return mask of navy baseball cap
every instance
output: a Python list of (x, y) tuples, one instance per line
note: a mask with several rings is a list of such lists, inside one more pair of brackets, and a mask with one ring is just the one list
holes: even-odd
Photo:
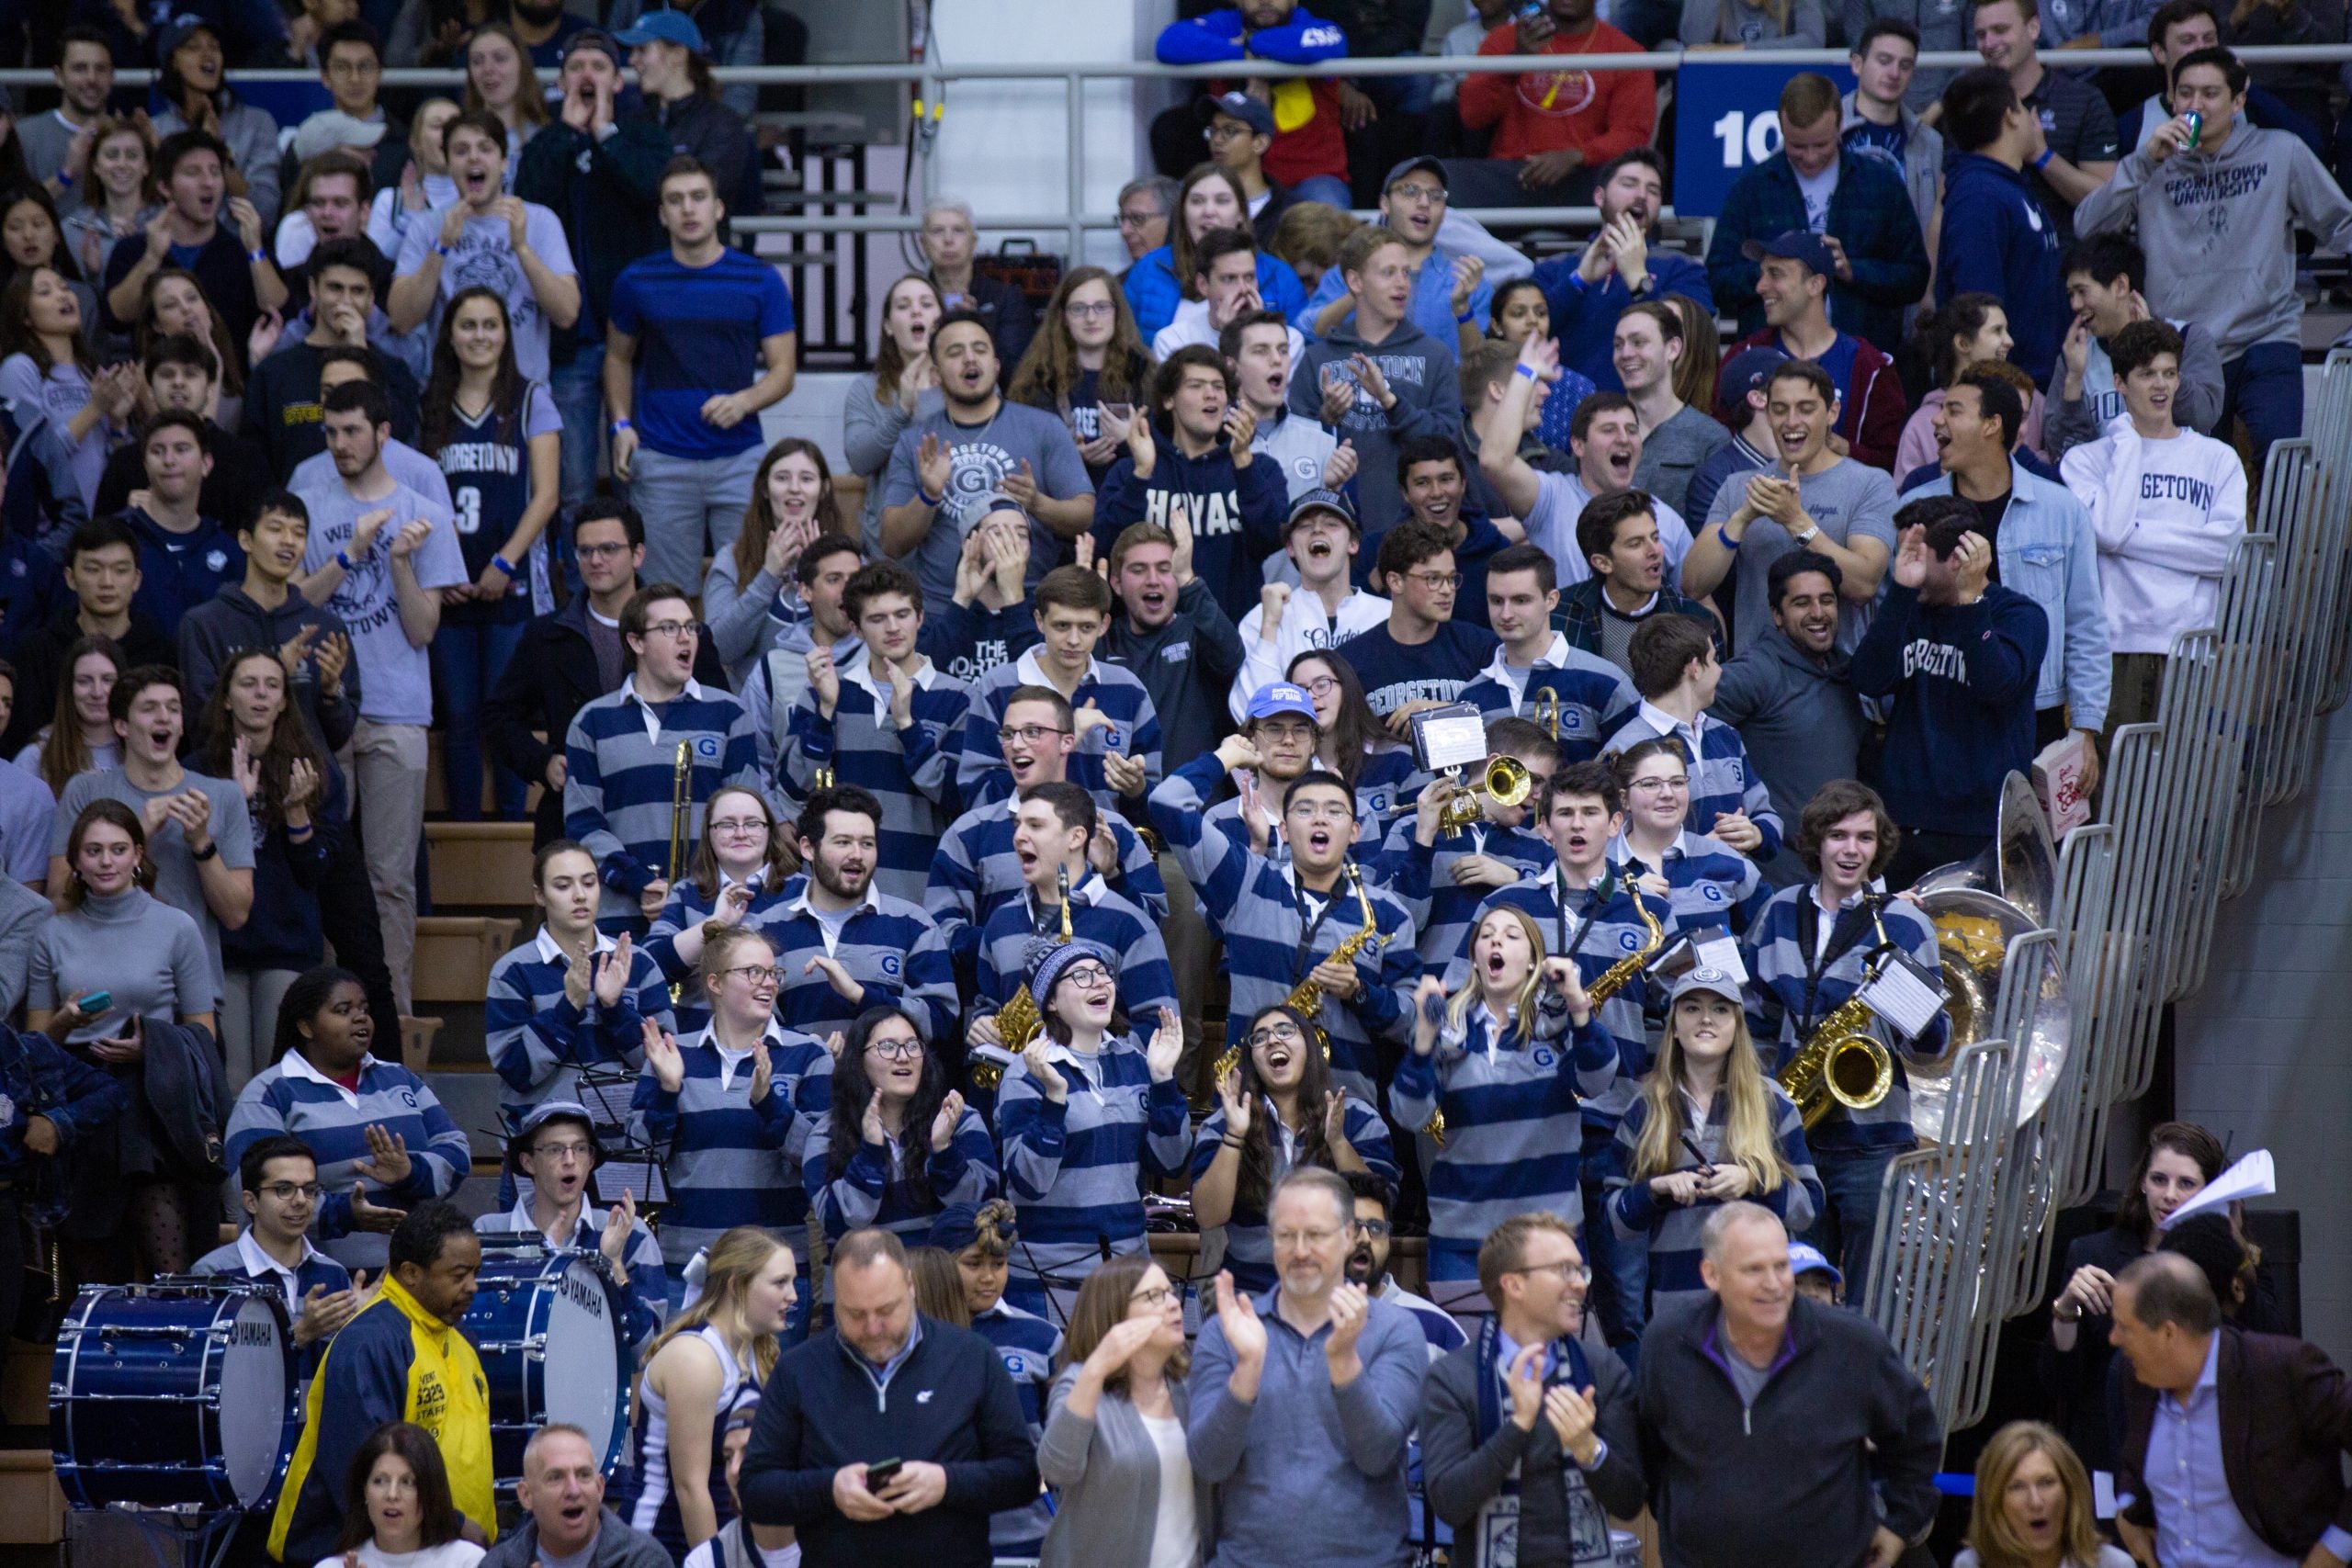
[(1207, 116), (1220, 114), (1246, 123), (1255, 134), (1272, 137), (1277, 133), (1272, 108), (1267, 105), (1241, 91), (1231, 91), (1204, 99)]
[(1747, 395), (1763, 389), (1777, 367), (1792, 356), (1778, 346), (1761, 345), (1741, 350), (1724, 365), (1718, 375), (1717, 403), (1722, 412), (1738, 416), (1743, 422), (1748, 417)]
[(1798, 260), (1814, 273), (1827, 276), (1835, 274), (1835, 260), (1829, 247), (1822, 236), (1806, 230), (1785, 231), (1757, 248), (1754, 259), (1774, 258)]
[(1360, 525), (1351, 506), (1345, 496), (1338, 491), (1320, 487), (1305, 491), (1293, 505), (1283, 526), (1284, 537), (1311, 513), (1318, 511), (1330, 513), (1344, 521), (1351, 531), (1360, 532)]
[(1432, 155), (1419, 155), (1406, 159), (1392, 166), (1384, 178), (1381, 188), (1384, 194), (1409, 174), (1418, 171), (1426, 171), (1433, 176), (1441, 187), (1450, 187), (1442, 163)]

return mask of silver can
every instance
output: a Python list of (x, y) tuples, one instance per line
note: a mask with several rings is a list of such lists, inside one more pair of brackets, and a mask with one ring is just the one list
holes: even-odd
[(1613, 1568), (1644, 1568), (1644, 1549), (1641, 1537), (1634, 1532), (1611, 1529), (1611, 1534)]

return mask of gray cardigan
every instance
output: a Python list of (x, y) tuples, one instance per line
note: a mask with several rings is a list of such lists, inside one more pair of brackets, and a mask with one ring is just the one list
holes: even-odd
[[(1105, 1392), (1091, 1420), (1072, 1415), (1066, 1407), (1080, 1369), (1071, 1365), (1058, 1375), (1048, 1392), (1048, 1411), (1036, 1457), (1040, 1474), (1057, 1492), (1057, 1509), (1040, 1554), (1040, 1568), (1091, 1568), (1103, 1564), (1145, 1564), (1151, 1561), (1160, 1477), (1159, 1450), (1131, 1401)], [(1204, 1553), (1215, 1540), (1214, 1492), (1195, 1472), (1196, 1534)], [(1175, 1420), (1187, 1423), (1189, 1404), (1185, 1383), (1172, 1378), (1168, 1384)]]
[[(1556, 1481), (1566, 1460), (1550, 1423), (1539, 1416), (1532, 1431), (1523, 1433), (1506, 1417), (1484, 1445), (1476, 1441), (1478, 1342), (1476, 1337), (1432, 1365), (1423, 1386), (1419, 1432), (1424, 1481), (1430, 1507), (1455, 1530), (1455, 1563), (1477, 1568), (1476, 1533), (1469, 1528), (1485, 1504), (1498, 1494), (1515, 1464), (1521, 1472), (1520, 1562), (1571, 1562), (1565, 1490)], [(1589, 1357), (1597, 1404), (1596, 1432), (1606, 1448), (1600, 1464), (1584, 1476), (1590, 1494), (1615, 1518), (1638, 1516), (1645, 1501), (1632, 1378), (1618, 1355), (1606, 1351)]]

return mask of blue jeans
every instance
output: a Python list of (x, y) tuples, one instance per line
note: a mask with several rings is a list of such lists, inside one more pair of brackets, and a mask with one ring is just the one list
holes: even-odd
[[(432, 678), (444, 709), (443, 772), (448, 808), (455, 820), (480, 820), (483, 751), (481, 716), (483, 701), (521, 641), (527, 620), (527, 601), (509, 600), (514, 612), (496, 620), (443, 622), (429, 646)], [(494, 768), (493, 788), (498, 816), (506, 819), (520, 819), (526, 807), (527, 784), (503, 766)]]
[(1826, 1197), (1824, 1211), (1800, 1239), (1812, 1244), (1841, 1269), (1847, 1302), (1858, 1304), (1863, 1301), (1871, 1258), (1884, 1172), (1901, 1150), (1892, 1146), (1856, 1150), (1815, 1149), (1814, 1160)]
[(674, 457), (640, 445), (631, 460), (628, 497), (643, 517), (647, 551), (639, 580), (643, 584), (675, 583), (691, 594), (700, 592), (707, 536), (711, 556), (730, 548), (740, 529), (752, 483), (764, 452), (758, 445), (729, 457), (699, 459)]
[(1638, 1343), (1647, 1320), (1646, 1306), (1648, 1241), (1646, 1237), (1620, 1237), (1610, 1221), (1600, 1179), (1601, 1156), (1614, 1144), (1614, 1129), (1586, 1125), (1581, 1160), (1585, 1258), (1593, 1276), (1589, 1305), (1598, 1314), (1609, 1344), (1631, 1353), (1631, 1348)]
[(2303, 382), (2301, 351), (2294, 344), (2257, 344), (2223, 366), (2225, 395), (2222, 435), (2233, 412), (2245, 422), (2252, 439), (2255, 473), (2257, 484), (2269, 448), (2275, 442), (2298, 438), (2303, 431)]
[(551, 367), (548, 386), (563, 423), (560, 500), (567, 514), (589, 496), (594, 486), (605, 434), (601, 378), (605, 357), (605, 347), (601, 343), (579, 345), (570, 363)]

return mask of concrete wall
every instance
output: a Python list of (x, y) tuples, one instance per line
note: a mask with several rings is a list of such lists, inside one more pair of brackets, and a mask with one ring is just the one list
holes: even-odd
[(2352, 1210), (2344, 1202), (2346, 1132), (2352, 1124), (2352, 1032), (2344, 1027), (2342, 978), (2352, 957), (2352, 707), (2324, 719), (2312, 784), (2298, 799), (2267, 814), (2252, 887), (2221, 914), (2205, 986), (2177, 1008), (2177, 1114), (2203, 1123), (2228, 1141), (2234, 1155), (2267, 1146), (2277, 1160), (2280, 1191), (2269, 1204), (2301, 1210), (2303, 1332), (2341, 1364), (2352, 1364)]

